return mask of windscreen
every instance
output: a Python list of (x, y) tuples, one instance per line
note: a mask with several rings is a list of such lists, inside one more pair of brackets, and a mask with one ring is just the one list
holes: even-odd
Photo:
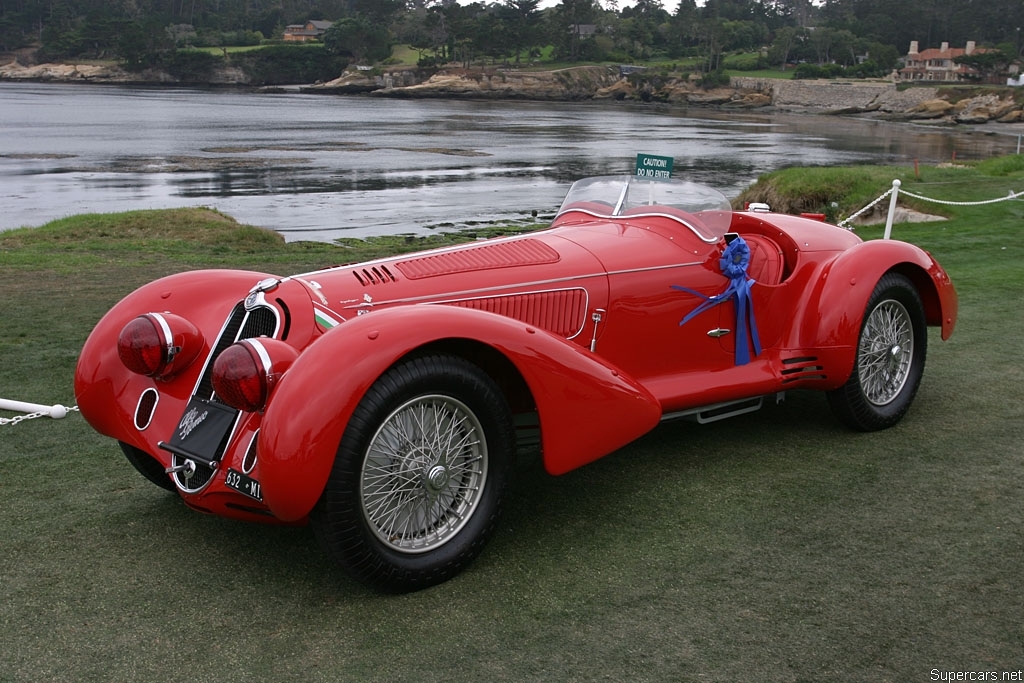
[(729, 229), (731, 221), (731, 205), (723, 194), (710, 187), (683, 180), (653, 180), (627, 176), (602, 176), (579, 180), (573, 184), (562, 203), (558, 215), (571, 211), (582, 211), (600, 217), (617, 217), (656, 214), (671, 217), (687, 225), (707, 242), (721, 238)]

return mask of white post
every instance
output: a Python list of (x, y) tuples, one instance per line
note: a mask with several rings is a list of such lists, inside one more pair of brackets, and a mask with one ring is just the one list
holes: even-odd
[(892, 181), (892, 192), (890, 200), (889, 210), (886, 223), (884, 235), (884, 239), (890, 239), (896, 206), (898, 193), (901, 182), (898, 178)]
[(46, 405), (23, 402), (4, 399), (0, 399), (0, 410), (4, 410), (28, 413), (41, 412), (46, 414), (55, 419), (59, 419), (65, 417), (67, 413), (67, 408), (61, 405), (46, 406)]
[(1016, 153), (1019, 154), (1021, 153), (1021, 141), (1023, 136), (1024, 138), (1024, 134), (1019, 134), (1018, 136), (1018, 140)]

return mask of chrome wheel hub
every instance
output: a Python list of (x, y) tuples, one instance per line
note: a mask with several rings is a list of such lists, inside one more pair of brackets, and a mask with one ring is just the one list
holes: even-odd
[(430, 469), (426, 477), (426, 485), (429, 490), (435, 493), (442, 491), (448, 485), (449, 479), (449, 475), (447, 469), (439, 464)]
[(899, 395), (909, 376), (913, 359), (914, 337), (913, 326), (907, 309), (897, 300), (885, 300), (873, 309), (865, 323), (858, 350), (858, 369), (861, 387), (867, 400), (875, 406), (886, 406)]
[(393, 550), (413, 554), (432, 550), (452, 539), (471, 518), (481, 500), (487, 476), (487, 450), (483, 427), (468, 406), (449, 396), (431, 395), (416, 398), (402, 405), (386, 418), (369, 443), (360, 478), (360, 496), (363, 515), (374, 535)]

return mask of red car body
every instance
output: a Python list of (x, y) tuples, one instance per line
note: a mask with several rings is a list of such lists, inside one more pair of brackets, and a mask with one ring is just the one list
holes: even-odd
[[(762, 398), (795, 389), (822, 390), (846, 404), (847, 422), (864, 429), (882, 428), (903, 417), (921, 376), (919, 368), (895, 415), (882, 402), (861, 422), (848, 399), (872, 305), (884, 278), (911, 286), (919, 303), (904, 303), (948, 339), (956, 322), (957, 298), (948, 276), (929, 254), (910, 244), (887, 240), (865, 242), (847, 230), (808, 218), (762, 212), (732, 212), (713, 193), (689, 204), (670, 193), (664, 201), (624, 204), (621, 197), (669, 186), (622, 178), (580, 182), (548, 230), (290, 276), (223, 270), (188, 272), (161, 279), (125, 297), (99, 322), (82, 350), (74, 385), (81, 412), (96, 430), (121, 442), (131, 461), (150, 479), (180, 493), (187, 505), (204, 512), (258, 522), (305, 523), (324, 501), (332, 476), (352, 479), (349, 488), (367, 485), (369, 474), (331, 474), (350, 423), (373, 386), (409, 359), (431, 354), (467, 362), (494, 383), (516, 421), (515, 439), (538, 439), (544, 467), (560, 475), (614, 451), (671, 417), (689, 414), (705, 421), (755, 409)], [(466, 562), (442, 556), (443, 571), (423, 559), (443, 552), (456, 533), (438, 532), (438, 545), (387, 548), (396, 531), (373, 535), (358, 514), (348, 525), (362, 530), (371, 560), (345, 561), (346, 545), (334, 554), (363, 578), (398, 589), (418, 588), (453, 576)], [(232, 377), (214, 361), (245, 338), (259, 341), (241, 350), (262, 365), (265, 396), (248, 408), (235, 399), (197, 461), (183, 442), (200, 424)], [(122, 359), (132, 352), (132, 335), (125, 330), (141, 317), (143, 331), (163, 330), (171, 357), (149, 375)], [(721, 258), (737, 235), (744, 246), (751, 329), (743, 335), (737, 297), (719, 298), (730, 285)], [(395, 465), (388, 467), (428, 483), (432, 501), (456, 474), (446, 463)], [(593, 199), (621, 186), (623, 195), (601, 204)], [(889, 365), (906, 350), (894, 347), (884, 356)], [(486, 482), (498, 472), (497, 464), (473, 481)], [(914, 360), (923, 368), (923, 345)]]

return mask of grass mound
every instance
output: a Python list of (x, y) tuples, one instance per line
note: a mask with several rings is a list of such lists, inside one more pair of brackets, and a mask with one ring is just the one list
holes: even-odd
[(795, 214), (807, 212), (834, 214), (837, 207), (840, 211), (863, 204), (878, 196), (880, 186), (883, 192), (892, 179), (892, 172), (885, 167), (857, 167), (791, 168), (761, 176), (755, 184), (743, 192), (733, 204), (739, 208), (748, 202), (765, 202), (776, 212)]
[[(952, 191), (956, 196), (947, 199), (963, 202), (983, 200), (1007, 194), (1003, 188), (1007, 180), (1024, 176), (1024, 155), (1010, 155), (982, 161), (932, 167), (869, 166), (789, 168), (762, 175), (732, 203), (736, 209), (750, 202), (766, 202), (773, 211), (791, 214), (808, 213), (824, 213), (831, 222), (837, 222), (865, 207), (892, 187), (893, 180), (900, 179), (902, 190), (929, 197), (937, 197)], [(949, 217), (952, 213), (947, 205), (923, 201), (901, 194), (900, 204), (916, 211)]]
[(27, 228), (0, 233), (0, 250), (24, 249), (31, 250), (105, 251), (118, 248), (125, 249), (145, 248), (149, 250), (155, 249), (164, 253), (202, 248), (256, 251), (284, 245), (284, 237), (270, 230), (240, 224), (234, 219), (209, 208), (184, 208), (180, 209), (135, 211), (116, 214), (84, 214), (57, 220), (37, 228)]

